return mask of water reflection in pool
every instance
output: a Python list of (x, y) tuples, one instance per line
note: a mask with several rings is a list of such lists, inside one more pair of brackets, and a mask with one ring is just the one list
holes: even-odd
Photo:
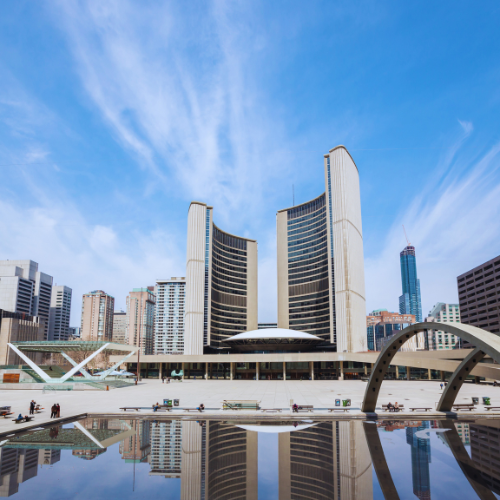
[(360, 421), (274, 421), (210, 420), (204, 421), (180, 420), (100, 419), (88, 418), (64, 426), (40, 429), (10, 438), (0, 447), (0, 495), (40, 500), (65, 498), (120, 499), (145, 497), (190, 500), (246, 500), (333, 499), (337, 500), (417, 498), (422, 499), (495, 499), (500, 491), (500, 421), (488, 419), (455, 422), (449, 420), (364, 422)]

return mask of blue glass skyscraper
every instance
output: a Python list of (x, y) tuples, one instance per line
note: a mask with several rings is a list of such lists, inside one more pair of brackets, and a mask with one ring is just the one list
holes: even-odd
[(431, 450), (429, 437), (424, 436), (419, 437), (419, 431), (426, 431), (430, 426), (429, 421), (423, 421), (421, 426), (417, 427), (406, 427), (406, 436), (407, 442), (411, 447), (412, 474), (413, 492), (420, 500), (431, 500), (430, 476)]
[(420, 282), (417, 276), (416, 260), (415, 251), (415, 247), (411, 246), (407, 246), (400, 254), (402, 286), (402, 294), (399, 299), (399, 309), (401, 314), (410, 314), (415, 315), (417, 323), (422, 321), (422, 313), (420, 289)]

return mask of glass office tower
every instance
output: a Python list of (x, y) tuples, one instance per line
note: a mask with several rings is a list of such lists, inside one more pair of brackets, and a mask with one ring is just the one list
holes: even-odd
[(362, 227), (358, 168), (344, 146), (337, 146), (324, 156), (325, 192), (316, 198), (303, 204), (281, 210), (277, 214), (278, 316), (278, 327), (302, 331), (318, 336), (339, 352), (358, 352), (367, 350)]
[(415, 247), (411, 246), (407, 246), (400, 254), (401, 269), (402, 287), (403, 294), (399, 297), (399, 308), (401, 314), (410, 314), (415, 315), (417, 322), (422, 322), (422, 313), (420, 287), (420, 282), (417, 276), (417, 274)]

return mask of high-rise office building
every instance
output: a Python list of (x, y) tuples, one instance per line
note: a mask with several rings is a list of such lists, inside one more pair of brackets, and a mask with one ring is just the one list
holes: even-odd
[(414, 494), (421, 500), (430, 500), (431, 496), (430, 483), (430, 470), (431, 456), (430, 439), (426, 437), (419, 437), (419, 431), (424, 431), (430, 427), (429, 421), (422, 421), (422, 425), (418, 427), (406, 427), (406, 436), (407, 442), (411, 447), (412, 476), (413, 490)]
[(72, 289), (65, 286), (56, 286), (58, 285), (52, 287), (52, 292), (50, 309), (49, 340), (59, 341), (60, 340), (68, 340), (69, 334), (72, 293)]
[(219, 347), (224, 340), (242, 332), (257, 329), (257, 241), (232, 235), (221, 230), (213, 223), (213, 208), (203, 203), (192, 202), (189, 208), (188, 223), (186, 281), (186, 302), (184, 354), (203, 354), (203, 346)]
[(154, 354), (183, 354), (184, 350), (184, 334), (185, 298), (186, 280), (184, 277), (178, 278), (173, 277), (169, 280), (157, 280), (155, 288), (156, 300), (156, 313), (154, 343)]
[(38, 263), (30, 260), (4, 260), (0, 262), (0, 308), (8, 311), (17, 312), (22, 312), (34, 316), (38, 316), (43, 323), (44, 340), (48, 340), (49, 336), (50, 309), (53, 277), (38, 271)]
[(181, 478), (182, 444), (182, 426), (183, 422), (179, 420), (164, 420), (162, 421), (155, 421), (151, 423), (151, 449), (150, 462), (151, 468), (150, 475), (161, 475), (167, 478)]
[(417, 276), (416, 256), (415, 247), (408, 245), (400, 254), (401, 273), (402, 283), (402, 294), (399, 298), (399, 309), (401, 314), (411, 314), (415, 316), (417, 322), (422, 322), (422, 309), (421, 304), (420, 281)]
[[(460, 323), (460, 317), (459, 304), (449, 304), (438, 302), (431, 310), (426, 321), (433, 321), (441, 323)], [(446, 333), (440, 330), (434, 329), (429, 331), (428, 332), (428, 338), (429, 350), (438, 350), (459, 348), (460, 344), (460, 338), (452, 334)]]
[[(381, 351), (388, 341), (399, 331), (416, 322), (414, 315), (393, 313), (386, 310), (376, 310), (366, 317), (367, 325), (367, 336), (368, 350)], [(424, 350), (425, 346), (424, 337), (419, 334), (405, 343), (401, 350), (406, 351)]]
[(498, 256), (458, 276), (457, 280), (459, 299), (461, 322), (466, 324), (470, 324), (496, 334), (500, 334), (500, 256)]
[(361, 210), (358, 169), (345, 147), (339, 145), (324, 156), (325, 193), (306, 203), (277, 212), (278, 315), (278, 327), (302, 331), (315, 335), (336, 348), (337, 352), (358, 352), (367, 350), (365, 315), (365, 291)]
[(470, 435), (471, 457), (481, 478), (480, 480), (483, 485), (492, 490), (495, 494), (500, 495), (500, 429), (495, 425), (495, 421), (491, 422), (484, 420), (484, 425), (470, 424)]
[[(12, 342), (27, 341), (40, 341), (44, 339), (44, 325), (38, 317), (30, 316), (25, 313), (0, 310), (0, 365), (17, 365), (25, 363), (16, 353), (9, 348), (7, 344)], [(31, 352), (26, 354), (30, 359), (37, 360), (38, 354)]]
[(156, 298), (154, 292), (148, 288), (134, 288), (129, 294), (126, 299), (127, 307), (126, 332), (126, 337), (130, 345), (140, 346), (141, 354), (153, 354), (154, 325), (155, 321), (155, 310)]
[(114, 343), (118, 343), (122, 344), (129, 343), (126, 336), (127, 326), (127, 315), (125, 311), (115, 311), (113, 315), (113, 330), (112, 339)]
[(101, 290), (96, 290), (83, 295), (82, 302), (81, 330), (80, 334), (81, 340), (88, 341), (103, 341), (112, 342), (113, 332), (114, 298)]
[(338, 422), (323, 422), (311, 425), (300, 424), (296, 431), (278, 433), (279, 459), (279, 500), (286, 500), (296, 498), (305, 499), (333, 499), (352, 500), (373, 498), (371, 458), (361, 421)]

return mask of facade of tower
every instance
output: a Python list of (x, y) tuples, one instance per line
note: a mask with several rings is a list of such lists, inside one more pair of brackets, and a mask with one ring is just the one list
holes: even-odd
[(242, 332), (257, 329), (257, 241), (232, 235), (221, 230), (213, 222), (213, 208), (203, 203), (191, 202), (188, 215), (185, 327), (184, 354), (203, 354), (204, 346), (219, 347), (224, 340)]
[(338, 146), (324, 156), (325, 193), (306, 203), (277, 212), (278, 315), (278, 327), (302, 331), (315, 335), (334, 346), (338, 352), (358, 352), (367, 350), (363, 246), (359, 181), (359, 172), (352, 158), (344, 146)]
[(400, 314), (414, 314), (417, 322), (422, 322), (422, 313), (420, 289), (420, 282), (417, 276), (416, 255), (414, 246), (407, 246), (400, 254), (402, 286), (402, 294), (399, 299)]

